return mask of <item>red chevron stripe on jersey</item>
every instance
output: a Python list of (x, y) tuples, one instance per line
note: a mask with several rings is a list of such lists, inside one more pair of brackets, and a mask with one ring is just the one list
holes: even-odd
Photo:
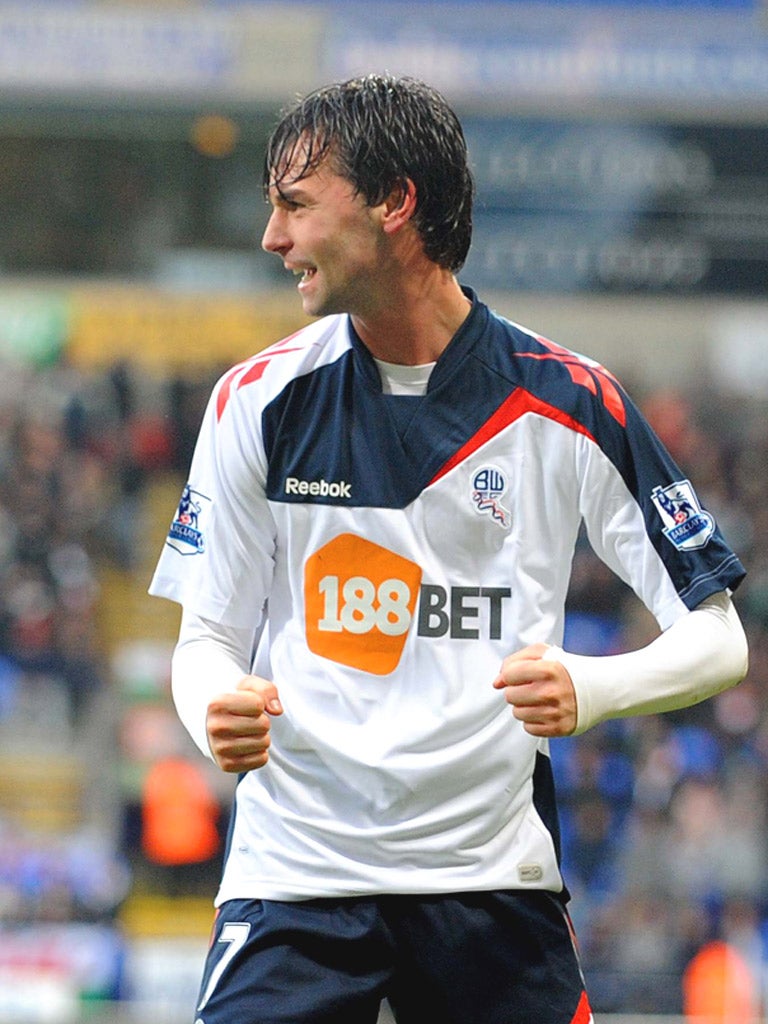
[(237, 380), (236, 389), (260, 379), (269, 363), (275, 355), (281, 355), (295, 350), (294, 346), (284, 347), (302, 332), (298, 330), (275, 345), (270, 347), (267, 352), (259, 354), (233, 367), (223, 379), (216, 401), (217, 420), (220, 420), (231, 396), (232, 389)]
[(615, 377), (600, 364), (582, 359), (572, 352), (537, 334), (537, 340), (551, 351), (547, 354), (527, 352), (518, 353), (519, 357), (541, 360), (554, 359), (561, 363), (568, 371), (574, 383), (587, 387), (591, 393), (601, 398), (608, 412), (619, 422), (622, 427), (626, 427), (626, 411)]
[(447, 461), (430, 481), (430, 485), (434, 483), (505, 428), (528, 412), (536, 413), (558, 422), (572, 430), (583, 434), (592, 440), (595, 439), (584, 426), (572, 417), (556, 407), (538, 398), (523, 388), (517, 388), (498, 408), (476, 433), (459, 449)]

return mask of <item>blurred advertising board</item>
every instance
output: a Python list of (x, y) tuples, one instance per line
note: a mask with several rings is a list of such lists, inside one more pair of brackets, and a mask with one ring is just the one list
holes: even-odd
[(473, 6), (471, 19), (461, 7), (438, 4), (413, 4), (396, 20), (387, 5), (351, 7), (344, 17), (331, 19), (327, 44), (327, 69), (330, 77), (347, 77), (377, 68), (424, 78), (456, 101), (487, 106), (502, 103), (514, 110), (554, 103), (583, 110), (616, 103), (638, 115), (668, 107), (710, 114), (715, 106), (737, 118), (751, 105), (764, 105), (768, 99), (768, 40), (764, 9), (758, 3), (708, 3), (680, 2), (588, 4), (574, 1), (562, 3), (516, 3)]
[(69, 325), (69, 303), (66, 295), (46, 292), (41, 293), (23, 290), (11, 290), (0, 295), (0, 359), (35, 365), (44, 365), (55, 361), (65, 343)]
[(474, 242), (464, 274), (483, 288), (564, 292), (633, 293), (678, 295), (707, 294), (764, 296), (768, 273), (768, 132), (762, 126), (608, 120), (568, 120), (470, 116), (464, 121), (477, 187)]
[(75, 1024), (78, 1017), (78, 991), (73, 977), (64, 969), (33, 965), (22, 965), (0, 966), (0, 1024)]
[(287, 16), (286, 5), (267, 3), (236, 8), (189, 5), (151, 5), (80, 3), (26, 4), (13, 2), (0, 4), (0, 87), (37, 94), (55, 93), (58, 102), (70, 95), (108, 98), (115, 103), (125, 96), (173, 102), (195, 97), (237, 100), (277, 96), (281, 101), (293, 91), (306, 89), (314, 76), (325, 17), (321, 11), (303, 10), (300, 18)]
[(305, 323), (294, 296), (232, 295), (200, 295), (154, 291), (149, 288), (96, 288), (73, 290), (67, 354), (74, 364), (98, 368), (109, 367), (117, 361), (131, 362), (159, 374), (193, 374), (198, 369), (205, 371), (218, 365), (223, 370), (287, 336)]
[(53, 97), (58, 104), (73, 97), (175, 103), (196, 99), (279, 103), (326, 80), (384, 69), (425, 78), (457, 100), (523, 104), (552, 100), (588, 103), (618, 100), (640, 110), (646, 103), (675, 103), (708, 111), (712, 104), (764, 103), (768, 97), (768, 51), (763, 6), (756, 0), (650, 0), (646, 2), (566, 0), (560, 2), (394, 3), (337, 3), (232, 3), (184, 4), (76, 3), (0, 3), (0, 85), (6, 91)]
[(105, 925), (78, 923), (49, 923), (3, 929), (0, 933), (0, 1024), (77, 1024), (84, 1000), (115, 997), (120, 987), (125, 955), (124, 942), (115, 930)]
[(63, 352), (74, 365), (98, 370), (108, 368), (122, 360), (157, 374), (208, 375), (213, 367), (225, 369), (289, 335), (306, 323), (293, 294), (198, 294), (166, 292), (142, 286), (79, 286), (57, 289), (32, 286), (0, 292), (0, 360), (41, 367), (54, 362)]
[[(143, 1006), (146, 1010), (139, 1018), (148, 1021), (186, 1019), (194, 1006), (198, 995), (201, 974), (208, 943), (207, 936), (197, 937), (138, 938), (130, 940), (126, 963), (126, 993), (140, 1011)], [(188, 1012), (182, 1018), (182, 1011)], [(170, 1015), (175, 1011), (176, 1018)]]

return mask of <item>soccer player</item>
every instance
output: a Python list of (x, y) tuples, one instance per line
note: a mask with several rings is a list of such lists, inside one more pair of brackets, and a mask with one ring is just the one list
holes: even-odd
[[(566, 912), (548, 743), (609, 718), (685, 707), (736, 683), (746, 673), (746, 639), (729, 596), (744, 574), (712, 518), (622, 388), (605, 369), (495, 314), (456, 277), (470, 246), (473, 185), (460, 123), (441, 95), (419, 81), (374, 75), (322, 88), (285, 113), (268, 142), (264, 186), (272, 208), (262, 243), (295, 276), (303, 310), (318, 320), (226, 373), (216, 386), (200, 433), (189, 480), (150, 589), (184, 606), (171, 680), (179, 715), (202, 751), (239, 778), (214, 930), (197, 1006), (197, 1024), (373, 1024), (385, 996), (400, 1024), (586, 1024), (592, 1018)], [(582, 522), (598, 555), (635, 590), (660, 624), (660, 636), (642, 650), (608, 657), (578, 656), (560, 649), (571, 559)]]

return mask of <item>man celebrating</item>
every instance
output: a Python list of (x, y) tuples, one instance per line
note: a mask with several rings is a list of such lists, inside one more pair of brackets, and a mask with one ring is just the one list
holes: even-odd
[[(686, 481), (614, 378), (602, 367), (497, 316), (456, 278), (470, 246), (473, 187), (461, 124), (439, 93), (414, 80), (373, 75), (320, 89), (287, 111), (269, 140), (264, 184), (272, 209), (262, 244), (296, 276), (304, 312), (320, 319), (226, 373), (212, 394), (182, 503), (196, 508), (194, 537), (173, 524), (151, 590), (184, 605), (181, 632), (173, 663), (173, 690), (179, 714), (202, 751), (239, 779), (213, 937), (197, 1009), (197, 1024), (373, 1024), (386, 996), (400, 1024), (585, 1024), (592, 1019), (565, 909), (548, 742), (609, 718), (685, 707), (736, 683), (746, 673), (746, 639), (729, 597), (744, 571)], [(577, 656), (560, 649), (571, 559), (582, 522), (598, 555), (634, 589), (661, 625), (660, 637), (641, 651), (603, 658)]]

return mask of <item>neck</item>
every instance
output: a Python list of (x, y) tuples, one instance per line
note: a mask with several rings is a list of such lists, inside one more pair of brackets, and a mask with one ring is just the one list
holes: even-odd
[(389, 289), (386, 305), (360, 315), (352, 314), (352, 322), (359, 336), (374, 357), (391, 363), (407, 365), (420, 365), (436, 361), (469, 314), (471, 306), (452, 273), (431, 264), (426, 273), (409, 275), (402, 280), (399, 287)]

